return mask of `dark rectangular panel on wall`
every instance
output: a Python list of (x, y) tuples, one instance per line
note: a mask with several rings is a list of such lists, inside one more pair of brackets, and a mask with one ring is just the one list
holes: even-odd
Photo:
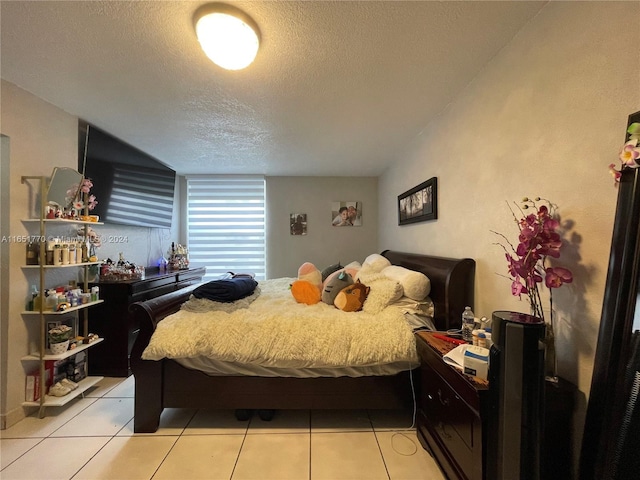
[[(626, 479), (630, 468), (635, 468), (635, 476), (640, 468), (637, 455), (623, 455), (627, 444), (640, 445), (640, 433), (638, 429), (629, 428), (635, 415), (637, 420), (638, 413), (632, 404), (634, 389), (640, 386), (640, 373), (637, 366), (638, 361), (634, 358), (633, 337), (634, 319), (639, 296), (640, 252), (640, 169), (625, 168), (620, 181), (606, 285), (588, 407), (586, 417), (580, 463), (580, 479)], [(640, 111), (629, 116), (628, 125), (640, 121)]]

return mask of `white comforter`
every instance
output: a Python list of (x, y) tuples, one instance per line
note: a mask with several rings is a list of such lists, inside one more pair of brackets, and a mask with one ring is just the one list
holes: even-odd
[(373, 282), (363, 311), (347, 313), (323, 303), (310, 306), (296, 303), (288, 287), (295, 279), (289, 277), (259, 282), (260, 296), (247, 307), (230, 312), (218, 311), (195, 313), (183, 309), (160, 322), (143, 354), (142, 359), (151, 360), (204, 356), (223, 361), (238, 362), (276, 368), (313, 368), (380, 365), (403, 361), (415, 364), (417, 359), (414, 336), (401, 311), (395, 308), (383, 308), (384, 300), (389, 294), (387, 282)]

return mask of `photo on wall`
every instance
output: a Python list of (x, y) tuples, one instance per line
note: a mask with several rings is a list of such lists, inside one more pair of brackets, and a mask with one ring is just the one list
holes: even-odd
[(290, 216), (290, 235), (307, 235), (307, 213), (291, 213)]
[(438, 218), (437, 211), (437, 178), (434, 177), (405, 192), (398, 196), (398, 213), (399, 225), (403, 225), (430, 220), (434, 220)]
[(338, 202), (332, 202), (332, 226), (362, 226), (362, 202), (356, 201), (342, 201)]

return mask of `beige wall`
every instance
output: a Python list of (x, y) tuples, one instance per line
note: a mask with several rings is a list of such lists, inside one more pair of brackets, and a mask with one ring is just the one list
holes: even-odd
[[(311, 262), (320, 270), (339, 261), (343, 266), (353, 261), (362, 262), (366, 256), (377, 251), (378, 212), (377, 177), (268, 177), (266, 181), (267, 213), (267, 278), (288, 277), (295, 277), (301, 264), (305, 262)], [(363, 217), (362, 227), (331, 227), (331, 209), (333, 201), (361, 201)], [(289, 229), (289, 217), (290, 213), (306, 213), (308, 224), (307, 235), (295, 236), (291, 235)]]
[[(39, 233), (29, 232), (21, 220), (30, 217), (36, 210), (33, 204), (30, 185), (37, 191), (39, 185), (37, 181), (26, 185), (21, 184), (21, 176), (50, 176), (54, 166), (76, 167), (77, 158), (77, 118), (39, 99), (7, 82), (2, 81), (1, 88), (2, 105), (0, 123), (3, 134), (9, 137), (10, 147), (9, 193), (10, 197), (9, 228), (8, 297), (9, 301), (8, 315), (2, 310), (3, 333), (7, 331), (7, 348), (3, 349), (1, 361), (6, 365), (6, 374), (1, 385), (6, 403), (2, 419), (10, 424), (24, 415), (20, 404), (24, 399), (25, 367), (19, 359), (29, 353), (29, 328), (33, 331), (36, 324), (33, 318), (23, 318), (21, 313), (29, 284), (37, 283), (37, 279), (28, 272), (23, 272), (21, 268), (25, 261), (25, 244), (17, 241), (10, 241), (11, 237)], [(7, 174), (3, 168), (2, 175)]]
[[(405, 153), (380, 179), (380, 245), (397, 249), (457, 257), (472, 257), (477, 261), (475, 314), (489, 316), (494, 310), (528, 311), (528, 303), (510, 295), (510, 282), (499, 275), (507, 274), (503, 251), (492, 243), (499, 240), (490, 230), (500, 231), (516, 242), (518, 234), (505, 201), (519, 201), (523, 196), (548, 198), (558, 204), (567, 230), (562, 262), (574, 272), (574, 283), (555, 292), (554, 304), (559, 322), (557, 345), (560, 375), (575, 383), (586, 396), (589, 391), (606, 277), (617, 192), (606, 166), (615, 161), (624, 138), (628, 114), (640, 110), (640, 48), (636, 28), (626, 28), (625, 22), (636, 25), (640, 16), (639, 2), (551, 2), (497, 55), (446, 110), (426, 128)], [(393, 197), (432, 175), (439, 178), (439, 220), (398, 228)], [(582, 397), (576, 429), (580, 436), (585, 405)]]

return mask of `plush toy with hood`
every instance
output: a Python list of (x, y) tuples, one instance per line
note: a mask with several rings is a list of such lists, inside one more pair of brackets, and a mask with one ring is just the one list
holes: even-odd
[(330, 275), (335, 272), (344, 268), (340, 263), (339, 261), (338, 263), (331, 265), (327, 267), (321, 272), (322, 278), (322, 282), (324, 283), (329, 275)]
[(309, 262), (305, 262), (298, 270), (298, 279), (291, 284), (291, 292), (293, 296), (298, 303), (303, 303), (309, 305), (315, 304), (320, 302), (322, 297), (322, 274), (315, 266), (315, 265)]
[(330, 275), (326, 280), (322, 292), (322, 302), (323, 302), (329, 305), (334, 305), (335, 298), (342, 289), (354, 283), (351, 275), (343, 270)]
[(361, 310), (370, 291), (370, 288), (359, 282), (357, 282), (341, 290), (336, 297), (334, 301), (334, 306), (346, 312), (356, 312)]

